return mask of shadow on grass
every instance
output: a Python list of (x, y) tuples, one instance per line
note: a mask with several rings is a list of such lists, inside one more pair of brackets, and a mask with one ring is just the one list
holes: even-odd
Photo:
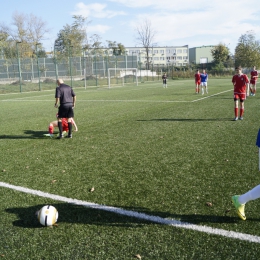
[(32, 139), (47, 138), (43, 135), (47, 133), (47, 131), (38, 131), (28, 130), (24, 130), (24, 134), (26, 135), (0, 135), (0, 139)]
[[(55, 203), (51, 205), (57, 209), (59, 214), (58, 223), (72, 223), (87, 224), (130, 227), (133, 228), (140, 227), (144, 225), (158, 224), (160, 221), (156, 222), (132, 216), (127, 216), (104, 210), (90, 208), (78, 205), (63, 203)], [(196, 224), (219, 223), (236, 223), (241, 220), (237, 217), (209, 215), (190, 214), (192, 215), (173, 214), (160, 212), (153, 212), (149, 211), (144, 208), (124, 208), (124, 210), (138, 212), (153, 217), (157, 216), (163, 219), (171, 220), (175, 220), (187, 223)], [(12, 225), (25, 228), (38, 228), (42, 227), (38, 221), (35, 213), (45, 205), (36, 205), (38, 206), (9, 208), (5, 211), (11, 214), (15, 214), (19, 219), (14, 221)]]
[(213, 118), (205, 119), (201, 118), (197, 119), (192, 118), (192, 119), (175, 118), (174, 118), (161, 118), (159, 119), (140, 120), (136, 120), (140, 122), (155, 121), (165, 121), (165, 122), (169, 121), (186, 122), (201, 122), (205, 121), (205, 122), (209, 121), (207, 122), (214, 121), (233, 121), (233, 119), (231, 118)]

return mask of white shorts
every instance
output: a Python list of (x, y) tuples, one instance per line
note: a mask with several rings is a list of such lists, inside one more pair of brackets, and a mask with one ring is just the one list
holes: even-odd
[(201, 82), (201, 84), (199, 85), (207, 87), (207, 82)]

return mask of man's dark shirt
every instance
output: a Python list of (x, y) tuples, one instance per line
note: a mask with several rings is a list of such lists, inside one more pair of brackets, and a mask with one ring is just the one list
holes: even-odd
[(55, 98), (59, 98), (60, 100), (60, 105), (71, 104), (73, 103), (73, 97), (76, 96), (72, 88), (69, 86), (65, 84), (60, 84), (60, 86), (56, 88)]

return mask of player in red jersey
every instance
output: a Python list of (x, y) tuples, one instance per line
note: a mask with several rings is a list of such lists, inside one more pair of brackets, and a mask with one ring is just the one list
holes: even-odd
[(200, 81), (200, 73), (198, 69), (195, 75), (194, 74), (195, 80), (195, 86), (196, 84), (195, 93), (198, 94), (199, 94), (200, 90), (199, 85), (200, 87), (201, 82)]
[(256, 92), (256, 84), (258, 76), (258, 71), (257, 71), (255, 66), (254, 65), (252, 72), (251, 70), (250, 86), (250, 94), (251, 96), (255, 96)]
[(242, 69), (239, 65), (239, 67), (236, 67), (236, 74), (233, 76), (232, 81), (232, 82), (234, 86), (234, 95), (235, 109), (234, 107), (235, 116), (234, 121), (238, 120), (238, 100), (240, 100), (240, 115), (239, 119), (242, 120), (243, 120), (244, 108), (244, 101), (249, 94), (249, 81), (247, 75), (242, 73)]
[[(57, 127), (58, 127), (58, 120), (54, 120), (56, 121), (52, 121), (49, 125), (49, 136), (51, 137), (53, 136), (54, 128)], [(64, 134), (69, 131), (68, 120), (67, 118), (62, 118), (62, 133)], [(74, 131), (78, 131), (78, 129), (74, 119), (72, 117), (71, 121), (72, 125), (76, 128), (75, 129)], [(58, 119), (58, 114), (56, 116)]]

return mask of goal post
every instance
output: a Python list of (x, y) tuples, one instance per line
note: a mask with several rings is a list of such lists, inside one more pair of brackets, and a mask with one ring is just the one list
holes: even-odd
[(112, 75), (111, 71), (114, 71), (114, 76), (117, 77), (117, 73), (119, 73), (119, 76), (122, 80), (122, 84), (124, 87), (125, 80), (125, 76), (130, 75), (132, 75), (134, 78), (135, 76), (136, 86), (138, 86), (138, 78), (137, 73), (138, 69), (136, 68), (108, 68), (108, 86), (110, 89), (111, 85), (111, 79)]

